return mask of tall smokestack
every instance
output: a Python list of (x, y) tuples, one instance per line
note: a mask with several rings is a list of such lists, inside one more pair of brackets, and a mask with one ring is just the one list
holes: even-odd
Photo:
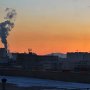
[(2, 43), (3, 43), (7, 53), (7, 56), (9, 56), (9, 52), (7, 40), (7, 36), (9, 35), (9, 31), (11, 31), (14, 26), (14, 22), (16, 17), (16, 11), (15, 10), (10, 8), (6, 8), (5, 13), (6, 11), (6, 16), (4, 17), (5, 21), (0, 23), (0, 36)]

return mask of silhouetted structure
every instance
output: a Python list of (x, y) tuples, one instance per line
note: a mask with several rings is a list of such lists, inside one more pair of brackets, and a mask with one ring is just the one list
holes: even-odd
[(56, 70), (57, 66), (58, 58), (57, 56), (46, 56), (42, 55), (44, 56), (37, 55), (33, 53), (25, 54), (27, 53), (20, 53), (22, 54), (17, 54), (17, 64), (22, 66), (23, 69), (30, 70)]
[(90, 53), (86, 52), (71, 52), (67, 53), (67, 60), (90, 60)]

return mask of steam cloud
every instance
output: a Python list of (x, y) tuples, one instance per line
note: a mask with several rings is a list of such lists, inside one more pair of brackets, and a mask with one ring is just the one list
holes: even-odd
[(7, 55), (9, 53), (7, 39), (8, 34), (9, 36), (9, 31), (11, 31), (14, 26), (14, 22), (16, 17), (16, 11), (15, 10), (10, 8), (6, 8), (5, 13), (6, 11), (6, 16), (4, 17), (5, 21), (0, 23), (0, 36), (1, 40), (4, 45), (5, 48), (7, 52)]

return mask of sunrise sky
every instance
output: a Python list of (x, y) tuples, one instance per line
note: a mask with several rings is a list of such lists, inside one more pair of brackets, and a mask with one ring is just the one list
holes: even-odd
[[(0, 22), (2, 22), (5, 14), (5, 8), (14, 8), (17, 12), (17, 17), (15, 22), (15, 26), (11, 32), (9, 33), (8, 40), (10, 51), (15, 52), (28, 52), (28, 48), (31, 48), (33, 52), (37, 53), (38, 54), (47, 54), (53, 52), (60, 52), (64, 53), (74, 51), (79, 51), (90, 52), (90, 0), (0, 0)], [(0, 41), (0, 47), (3, 47), (3, 45)]]

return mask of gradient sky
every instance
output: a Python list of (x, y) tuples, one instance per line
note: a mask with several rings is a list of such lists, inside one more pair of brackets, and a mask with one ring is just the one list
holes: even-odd
[[(33, 52), (35, 52), (38, 54), (45, 54), (53, 52), (62, 52), (64, 53), (78, 50), (79, 51), (85, 51), (89, 52), (90, 50), (90, 0), (0, 0), (0, 21), (2, 22), (5, 14), (4, 10), (8, 7), (8, 8), (12, 8), (16, 9), (17, 13), (17, 18), (15, 22), (15, 26), (8, 36), (8, 41), (10, 50), (14, 52), (27, 52), (29, 47), (30, 48), (31, 48)], [(0, 47), (3, 47), (2, 43), (0, 41)]]

